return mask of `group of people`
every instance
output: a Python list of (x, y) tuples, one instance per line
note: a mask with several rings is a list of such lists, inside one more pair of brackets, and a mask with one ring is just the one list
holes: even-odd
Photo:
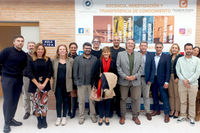
[[(156, 53), (148, 52), (148, 43), (142, 40), (139, 46), (140, 51), (134, 51), (135, 43), (135, 39), (128, 39), (124, 48), (120, 47), (120, 40), (119, 36), (113, 36), (113, 47), (106, 46), (102, 49), (100, 49), (101, 40), (97, 36), (92, 40), (92, 44), (88, 42), (83, 44), (83, 54), (78, 56), (76, 52), (78, 45), (75, 43), (69, 43), (69, 52), (66, 45), (61, 44), (57, 47), (56, 56), (52, 59), (46, 56), (47, 51), (42, 43), (28, 42), (27, 48), (29, 52), (25, 53), (22, 49), (24, 44), (24, 40), (23, 36), (15, 36), (13, 40), (14, 47), (9, 47), (4, 49), (0, 52), (1, 80), (4, 98), (3, 109), (5, 123), (3, 131), (7, 133), (11, 131), (10, 126), (20, 126), (23, 124), (15, 120), (14, 118), (21, 91), (22, 90), (24, 102), (25, 114), (23, 119), (28, 119), (31, 111), (30, 100), (32, 101), (33, 112), (37, 119), (37, 125), (38, 129), (49, 127), (46, 119), (48, 108), (48, 94), (51, 89), (54, 93), (56, 100), (56, 107), (57, 117), (55, 125), (65, 125), (67, 121), (65, 116), (69, 115), (71, 119), (75, 117), (77, 106), (77, 98), (78, 96), (79, 116), (79, 124), (82, 125), (85, 120), (85, 102), (87, 94), (90, 95), (93, 86), (96, 88), (98, 97), (105, 97), (100, 101), (96, 101), (89, 99), (89, 114), (93, 123), (97, 122), (97, 115), (99, 115), (98, 125), (102, 126), (104, 116), (107, 127), (110, 123), (109, 118), (113, 117), (114, 110), (120, 119), (119, 122), (121, 125), (125, 124), (126, 108), (127, 100), (129, 93), (131, 98), (132, 120), (139, 126), (141, 123), (138, 117), (140, 113), (140, 99), (142, 94), (147, 119), (152, 121), (152, 116), (160, 115), (159, 94), (163, 103), (164, 116), (164, 122), (168, 123), (171, 117), (178, 118), (177, 123), (184, 121), (188, 118), (190, 119), (190, 125), (195, 125), (194, 119), (199, 122), (200, 108), (200, 93), (199, 89), (200, 63), (199, 57), (200, 55), (200, 47), (194, 47), (190, 42), (184, 45), (185, 56), (180, 54), (180, 48), (178, 44), (173, 44), (170, 49), (170, 55), (163, 53), (163, 43), (158, 41), (155, 45)], [(149, 100), (150, 87), (152, 93), (154, 109), (153, 112), (150, 112), (150, 98)], [(117, 79), (117, 83), (113, 85), (111, 78), (106, 73), (110, 72), (116, 75)], [(112, 88), (113, 87), (115, 96), (105, 98), (108, 90)], [(52, 77), (53, 84), (51, 88), (50, 81)], [(188, 114), (186, 113), (188, 109)]]

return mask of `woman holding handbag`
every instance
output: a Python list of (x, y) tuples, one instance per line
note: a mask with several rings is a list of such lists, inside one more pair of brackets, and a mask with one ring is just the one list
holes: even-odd
[[(74, 60), (73, 59), (68, 57), (68, 53), (67, 46), (62, 44), (58, 46), (57, 51), (55, 58), (52, 59), (53, 73), (53, 84), (52, 91), (55, 93), (56, 103), (57, 119), (55, 125), (57, 126), (61, 124), (62, 126), (66, 125), (66, 115), (69, 108), (69, 93), (73, 90), (72, 73), (73, 64)], [(62, 119), (61, 117), (62, 107), (63, 109)]]
[(98, 123), (100, 127), (103, 123), (103, 118), (105, 113), (105, 122), (108, 127), (109, 123), (109, 117), (110, 105), (110, 101), (112, 97), (108, 98), (110, 97), (105, 98), (106, 96), (106, 91), (108, 91), (108, 89), (112, 89), (110, 87), (110, 85), (107, 79), (108, 77), (102, 73), (109, 72), (116, 74), (117, 72), (115, 71), (116, 65), (113, 61), (111, 57), (111, 51), (110, 47), (107, 46), (102, 49), (102, 54), (99, 60), (98, 59), (92, 71), (92, 75), (93, 83), (97, 90), (97, 98), (102, 98), (102, 100), (98, 102), (99, 116), (99, 121)]

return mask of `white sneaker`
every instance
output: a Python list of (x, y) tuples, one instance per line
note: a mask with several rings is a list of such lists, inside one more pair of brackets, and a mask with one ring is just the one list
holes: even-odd
[(195, 126), (195, 123), (193, 119), (190, 119), (190, 124), (192, 127)]
[(60, 125), (61, 119), (59, 116), (56, 121), (55, 125), (58, 126)]
[(186, 119), (182, 117), (181, 117), (177, 120), (177, 124), (178, 123), (185, 121)]
[(62, 126), (65, 126), (67, 122), (66, 119), (66, 117), (63, 117), (61, 123)]

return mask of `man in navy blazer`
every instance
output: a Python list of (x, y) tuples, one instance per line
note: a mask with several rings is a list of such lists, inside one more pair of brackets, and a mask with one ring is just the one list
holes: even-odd
[[(149, 120), (153, 120), (152, 119), (150, 112), (150, 105), (149, 92), (151, 84), (154, 82), (155, 74), (155, 69), (156, 69), (155, 67), (154, 54), (150, 52), (147, 51), (148, 46), (148, 42), (144, 41), (141, 41), (140, 44), (139, 49), (140, 47), (140, 52), (142, 55), (144, 63), (144, 70), (141, 76), (141, 86), (139, 92), (139, 100), (141, 97), (141, 91), (143, 94), (143, 98), (145, 110), (147, 119)], [(139, 101), (139, 107), (140, 105), (140, 99)]]
[(154, 82), (152, 85), (152, 91), (154, 106), (154, 110), (151, 114), (152, 116), (159, 115), (160, 115), (160, 111), (158, 95), (158, 90), (159, 88), (161, 98), (163, 102), (163, 106), (165, 117), (164, 122), (168, 123), (169, 121), (169, 115), (170, 107), (169, 102), (167, 89), (169, 85), (170, 76), (171, 64), (170, 60), (170, 56), (163, 53), (162, 54), (163, 47), (163, 43), (161, 42), (157, 42), (155, 45), (155, 47), (156, 53), (154, 58), (156, 67), (156, 70)]

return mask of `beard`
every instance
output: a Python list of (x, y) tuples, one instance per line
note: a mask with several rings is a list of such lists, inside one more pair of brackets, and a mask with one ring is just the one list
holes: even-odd
[(188, 56), (192, 55), (192, 52), (187, 52), (186, 55)]
[(90, 55), (91, 52), (85, 51), (84, 52), (85, 55)]
[(32, 54), (33, 50), (29, 50), (28, 52)]

